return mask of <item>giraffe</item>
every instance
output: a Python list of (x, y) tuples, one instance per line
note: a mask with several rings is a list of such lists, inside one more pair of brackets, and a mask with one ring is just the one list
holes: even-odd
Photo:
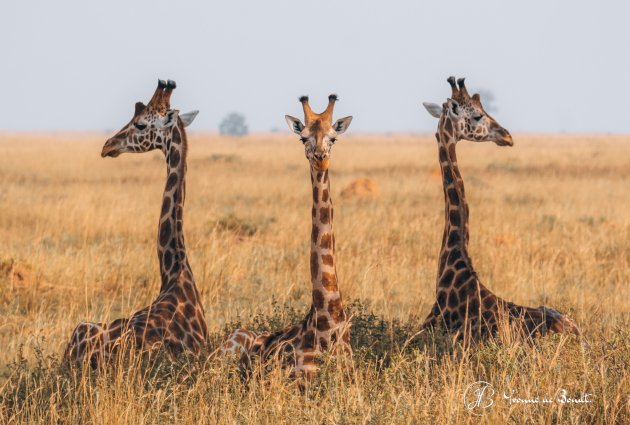
[(439, 119), (437, 138), (445, 202), (445, 224), (438, 264), (436, 299), (430, 313), (423, 324), (423, 328), (442, 326), (463, 336), (470, 334), (476, 340), (496, 334), (500, 323), (504, 320), (515, 326), (520, 335), (531, 336), (545, 334), (550, 331), (561, 333), (566, 332), (579, 335), (579, 330), (570, 318), (554, 309), (545, 306), (535, 307), (521, 306), (500, 298), (481, 283), (474, 269), (468, 251), (468, 226), (469, 208), (465, 196), (464, 184), (457, 164), (456, 143), (462, 139), (476, 142), (491, 141), (500, 146), (513, 146), (512, 136), (489, 115), (482, 106), (479, 94), (469, 96), (463, 79), (447, 78), (452, 90), (452, 95), (442, 107), (432, 103), (423, 103), (431, 115)]
[(291, 368), (293, 376), (308, 382), (318, 370), (314, 358), (323, 352), (339, 350), (351, 354), (352, 352), (349, 341), (349, 324), (343, 308), (334, 258), (335, 242), (333, 231), (333, 212), (328, 169), (332, 145), (336, 142), (337, 137), (346, 131), (353, 116), (343, 117), (332, 124), (333, 107), (338, 98), (334, 94), (329, 96), (329, 103), (324, 112), (317, 114), (312, 111), (307, 96), (299, 97), (305, 116), (305, 125), (299, 119), (288, 115), (285, 118), (291, 130), (300, 136), (309, 163), (313, 197), (310, 260), (310, 266), (312, 289), (312, 301), (309, 312), (301, 322), (274, 333), (264, 333), (259, 335), (245, 329), (237, 329), (225, 341), (222, 348), (223, 355), (239, 355), (241, 363), (248, 368), (254, 358), (263, 363), (271, 359), (280, 359), (285, 367)]
[(106, 141), (101, 153), (101, 157), (116, 157), (125, 152), (146, 152), (159, 148), (166, 156), (167, 176), (159, 218), (157, 245), (161, 279), (160, 293), (152, 304), (134, 313), (130, 318), (118, 319), (110, 323), (98, 323), (82, 322), (75, 329), (66, 348), (64, 358), (72, 364), (80, 364), (87, 359), (93, 368), (102, 361), (110, 358), (126, 340), (131, 347), (145, 351), (153, 351), (164, 347), (172, 358), (183, 351), (199, 354), (207, 339), (207, 329), (199, 292), (196, 286), (186, 252), (183, 231), (183, 210), (185, 195), (185, 184), (187, 145), (185, 127), (193, 121), (198, 111), (182, 114), (177, 110), (170, 109), (170, 97), (176, 85), (174, 81), (159, 80), (157, 89), (148, 104), (136, 103), (133, 118), (113, 137)]

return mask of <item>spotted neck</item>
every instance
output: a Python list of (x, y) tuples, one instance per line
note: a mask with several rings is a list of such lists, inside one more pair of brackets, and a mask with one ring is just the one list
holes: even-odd
[(465, 262), (465, 268), (473, 275), (475, 274), (471, 260), (468, 254), (468, 220), (469, 210), (465, 195), (464, 183), (457, 164), (456, 149), (457, 140), (454, 134), (454, 126), (449, 116), (442, 115), (436, 135), (439, 148), (439, 159), (442, 177), (445, 202), (445, 224), (440, 254), (438, 273), (438, 280), (443, 274), (447, 264), (453, 265), (461, 260)]
[(323, 331), (345, 322), (345, 316), (342, 305), (341, 295), (339, 289), (334, 257), (335, 241), (333, 231), (333, 207), (330, 195), (330, 187), (328, 171), (319, 171), (311, 165), (311, 177), (313, 197), (311, 246), (311, 258), (310, 262), (313, 305), (318, 323), (318, 329)]
[(164, 191), (158, 230), (158, 254), (162, 284), (161, 285), (161, 293), (169, 290), (177, 283), (179, 276), (183, 270), (188, 271), (192, 277), (192, 272), (189, 265), (185, 248), (183, 230), (183, 209), (185, 197), (185, 185), (187, 142), (186, 134), (180, 119), (173, 128), (169, 138), (163, 143), (167, 166), (167, 179)]

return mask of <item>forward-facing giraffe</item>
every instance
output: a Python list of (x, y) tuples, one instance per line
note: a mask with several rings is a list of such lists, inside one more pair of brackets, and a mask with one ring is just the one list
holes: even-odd
[(442, 107), (432, 103), (423, 103), (430, 114), (439, 119), (437, 138), (445, 201), (445, 225), (439, 259), (436, 294), (437, 300), (422, 327), (443, 326), (449, 330), (471, 335), (475, 339), (496, 334), (499, 323), (509, 323), (515, 325), (519, 332), (528, 335), (544, 334), (550, 331), (579, 333), (578, 328), (568, 317), (553, 309), (543, 306), (537, 308), (520, 306), (498, 297), (480, 283), (468, 253), (468, 205), (466, 201), (463, 181), (457, 164), (456, 143), (462, 139), (476, 142), (491, 141), (500, 146), (513, 146), (511, 134), (486, 113), (481, 103), (479, 93), (469, 97), (463, 78), (456, 81), (454, 77), (448, 77), (452, 90), (452, 95)]
[(103, 146), (101, 157), (116, 157), (125, 152), (145, 152), (155, 149), (161, 149), (166, 158), (167, 176), (160, 213), (157, 248), (161, 277), (161, 286), (159, 295), (153, 304), (136, 312), (128, 319), (118, 319), (110, 323), (96, 323), (82, 322), (75, 328), (65, 351), (65, 358), (74, 363), (80, 363), (87, 359), (94, 368), (102, 360), (108, 359), (123, 343), (146, 352), (164, 348), (172, 357), (185, 350), (197, 355), (206, 342), (207, 334), (204, 311), (188, 260), (184, 243), (183, 224), (187, 146), (187, 139), (184, 127), (190, 124), (197, 114), (197, 110), (183, 115), (170, 108), (170, 96), (176, 85), (174, 81), (160, 81), (152, 98), (146, 106), (140, 102), (136, 103), (134, 115), (130, 122)]
[(334, 258), (335, 241), (333, 233), (333, 208), (331, 199), (328, 169), (331, 149), (338, 136), (346, 131), (352, 120), (351, 116), (339, 119), (333, 125), (332, 118), (334, 105), (337, 99), (337, 95), (330, 95), (327, 109), (320, 114), (313, 113), (306, 96), (300, 97), (305, 117), (305, 125), (299, 119), (286, 115), (286, 119), (290, 129), (298, 135), (305, 148), (306, 157), (309, 161), (313, 200), (310, 263), (312, 290), (312, 303), (309, 313), (301, 322), (274, 333), (266, 333), (259, 335), (244, 329), (238, 329), (227, 338), (222, 349), (224, 355), (229, 354), (239, 355), (243, 366), (249, 366), (253, 360), (263, 362), (273, 359), (278, 359), (287, 367), (292, 368), (294, 376), (309, 380), (317, 370), (314, 358), (327, 350), (339, 349), (351, 354), (348, 323), (342, 304)]

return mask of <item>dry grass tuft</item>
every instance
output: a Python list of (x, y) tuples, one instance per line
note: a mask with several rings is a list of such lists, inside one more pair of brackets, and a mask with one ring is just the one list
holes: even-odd
[(210, 226), (215, 227), (219, 230), (230, 232), (240, 237), (250, 237), (263, 230), (267, 227), (269, 223), (274, 222), (273, 218), (255, 220), (251, 219), (250, 220), (238, 217), (234, 213), (230, 213), (213, 222), (215, 223), (210, 223)]
[(355, 198), (362, 199), (371, 199), (377, 197), (380, 193), (380, 189), (378, 185), (375, 181), (368, 178), (360, 178), (352, 182), (342, 190), (340, 194), (342, 198), (347, 199)]
[(26, 285), (31, 283), (31, 272), (30, 267), (26, 267), (25, 265), (19, 263), (13, 259), (9, 259), (0, 261), (0, 279), (7, 280), (10, 285), (18, 284), (19, 285)]

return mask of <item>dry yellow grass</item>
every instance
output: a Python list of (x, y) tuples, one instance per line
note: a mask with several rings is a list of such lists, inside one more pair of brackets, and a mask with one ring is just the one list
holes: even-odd
[[(99, 158), (100, 147), (108, 135), (0, 135), (0, 317), (0, 422), (5, 423), (235, 423), (505, 423), (625, 423), (629, 422), (630, 228), (630, 137), (515, 135), (515, 148), (461, 142), (459, 157), (471, 210), (471, 252), (482, 281), (503, 297), (525, 305), (547, 304), (572, 314), (590, 345), (582, 347), (575, 339), (553, 336), (532, 344), (491, 342), (467, 352), (436, 339), (403, 345), (433, 302), (435, 272), (443, 222), (443, 198), (433, 137), (346, 135), (334, 148), (331, 169), (340, 282), (347, 303), (359, 299), (365, 308), (354, 307), (357, 346), (354, 370), (331, 361), (311, 390), (301, 395), (279, 372), (243, 385), (231, 366), (213, 358), (191, 368), (169, 365), (121, 369), (99, 375), (76, 376), (58, 367), (57, 360), (75, 324), (82, 320), (111, 320), (150, 303), (160, 286), (154, 243), (165, 170), (161, 154), (125, 155), (115, 160)], [(308, 263), (311, 191), (302, 145), (293, 136), (259, 135), (233, 139), (191, 134), (190, 141), (185, 228), (188, 251), (205, 306), (208, 325), (216, 341), (230, 322), (253, 323), (253, 317), (278, 323), (307, 308), (310, 297)], [(478, 418), (463, 407), (465, 389), (477, 380), (489, 381), (495, 389), (494, 405)], [(589, 392), (592, 403), (512, 404), (502, 398), (512, 388), (520, 398), (556, 397), (562, 388), (575, 397)], [(358, 200), (340, 198), (339, 191), (358, 178), (370, 178), (381, 188), (378, 198)]]

